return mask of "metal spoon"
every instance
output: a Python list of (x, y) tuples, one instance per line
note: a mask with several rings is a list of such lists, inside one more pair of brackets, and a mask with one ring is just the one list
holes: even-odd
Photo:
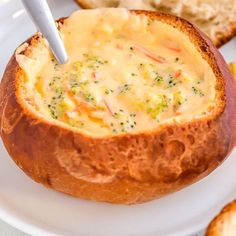
[(23, 3), (28, 13), (31, 17), (34, 23), (39, 30), (47, 40), (52, 51), (55, 57), (60, 64), (63, 64), (67, 62), (68, 58), (64, 45), (61, 39), (57, 29), (51, 12), (47, 2), (46, 0), (22, 0)]

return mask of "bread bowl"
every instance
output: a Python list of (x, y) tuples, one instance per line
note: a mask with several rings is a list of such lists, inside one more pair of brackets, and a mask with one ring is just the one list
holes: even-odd
[(236, 235), (236, 202), (235, 200), (225, 206), (220, 212), (212, 221), (207, 228), (205, 236), (232, 236)]
[(81, 198), (114, 203), (131, 204), (145, 202), (179, 190), (203, 178), (216, 168), (226, 157), (234, 146), (235, 134), (234, 130), (236, 99), (234, 81), (224, 60), (208, 38), (190, 23), (177, 17), (166, 14), (146, 11), (128, 11), (124, 9), (100, 9), (79, 11), (68, 18), (59, 20), (58, 26), (70, 58), (69, 62), (62, 66), (57, 64), (42, 36), (38, 33), (17, 49), (7, 66), (0, 87), (0, 114), (1, 136), (5, 146), (11, 157), (24, 172), (37, 182), (59, 191)]

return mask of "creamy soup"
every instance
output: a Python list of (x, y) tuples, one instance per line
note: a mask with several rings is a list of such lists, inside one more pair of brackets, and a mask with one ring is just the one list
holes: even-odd
[[(20, 54), (18, 60), (30, 78), (26, 82), (29, 91), (34, 92), (26, 94), (31, 103), (42, 115), (54, 120), (99, 136), (104, 135), (131, 132), (139, 132), (144, 130), (153, 129), (164, 123), (183, 122), (203, 117), (211, 112), (214, 107), (216, 94), (215, 89), (216, 79), (210, 67), (184, 33), (165, 23), (151, 20), (146, 16), (137, 15), (124, 9), (102, 9), (75, 12), (72, 16), (68, 18), (60, 28), (62, 38), (69, 56), (69, 62), (63, 65), (59, 65), (50, 52), (46, 41), (36, 50), (38, 54), (28, 60)], [(41, 63), (36, 63), (41, 57)]]

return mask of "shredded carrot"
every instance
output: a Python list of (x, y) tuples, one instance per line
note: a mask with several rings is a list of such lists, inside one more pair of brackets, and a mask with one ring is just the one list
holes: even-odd
[(100, 111), (104, 111), (104, 108), (102, 107), (96, 107), (92, 106), (85, 102), (81, 101), (76, 97), (74, 95), (71, 91), (67, 91), (68, 96), (69, 96), (78, 107), (77, 109), (80, 110), (80, 109), (89, 114), (92, 112), (100, 110)]
[(82, 101), (74, 95), (70, 89), (71, 88), (67, 85), (69, 84), (65, 84), (63, 85), (67, 88), (66, 89), (67, 94), (74, 103), (81, 109), (87, 112), (88, 113), (94, 111), (100, 110), (104, 110), (104, 108), (98, 107), (94, 108), (96, 107), (90, 105), (87, 103)]
[(74, 118), (72, 115), (73, 113), (73, 116), (76, 112), (76, 115), (80, 113), (79, 112), (78, 110), (73, 110), (75, 111), (66, 111), (63, 115), (63, 120), (67, 121)]
[(123, 49), (123, 47), (119, 44), (117, 42), (116, 47), (118, 49)]
[(141, 46), (135, 45), (133, 48), (143, 54), (155, 61), (159, 63), (165, 63), (166, 61), (165, 59), (161, 57), (154, 54), (147, 49)]
[(97, 117), (93, 114), (89, 114), (88, 117), (93, 121), (97, 123), (100, 123), (105, 124), (103, 119), (99, 117)]
[(98, 73), (96, 72), (92, 72), (92, 78), (97, 79), (98, 75)]
[(111, 108), (108, 103), (104, 98), (103, 101), (107, 109), (107, 110), (111, 116), (115, 117), (115, 116)]
[[(109, 128), (109, 127), (104, 121), (101, 117), (97, 117), (95, 113), (93, 113), (97, 111), (101, 111), (103, 112), (106, 110), (108, 110), (110, 114), (114, 116), (109, 106), (105, 101), (104, 103), (105, 107), (99, 106), (97, 106), (95, 107), (87, 103), (82, 101), (73, 94), (70, 90), (69, 86), (66, 83), (65, 86), (67, 90), (67, 94), (70, 98), (77, 106), (76, 110), (75, 111), (79, 113), (82, 111), (86, 113), (91, 120), (98, 123), (102, 123), (105, 127)], [(65, 113), (65, 119), (67, 119), (69, 118), (68, 114)], [(109, 107), (109, 111), (108, 109)]]
[[(104, 121), (101, 117), (96, 116), (96, 113), (94, 112), (100, 111), (104, 112), (105, 111), (107, 107), (97, 106), (96, 107), (91, 105), (87, 103), (82, 101), (74, 95), (70, 89), (69, 85), (65, 83), (64, 85), (66, 89), (67, 94), (70, 98), (77, 106), (77, 108), (71, 112), (75, 112), (79, 114), (81, 113), (81, 111), (85, 112), (92, 121), (99, 123), (101, 123), (104, 127), (109, 128), (109, 127)], [(69, 112), (65, 112), (63, 118), (66, 122), (67, 121), (70, 119), (71, 119)]]
[(169, 46), (166, 46), (166, 48), (172, 51), (179, 53), (182, 51), (180, 50), (182, 49)]
[(67, 112), (66, 111), (63, 115), (63, 119), (64, 121), (68, 121), (70, 118)]
[(177, 70), (174, 75), (174, 78), (176, 78), (180, 77), (181, 73), (181, 70)]

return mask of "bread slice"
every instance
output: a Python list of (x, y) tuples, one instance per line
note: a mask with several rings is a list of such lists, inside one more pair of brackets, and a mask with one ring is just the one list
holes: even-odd
[(81, 7), (86, 8), (109, 7), (125, 7), (129, 9), (134, 9), (155, 10), (172, 14), (182, 17), (188, 20), (194, 24), (198, 27), (205, 33), (209, 36), (216, 46), (219, 47), (226, 43), (236, 35), (236, 4), (235, 0), (221, 0), (217, 1), (209, 0), (190, 0), (192, 1), (184, 0), (172, 0), (168, 1), (164, 0), (134, 0), (111, 0), (113, 1), (105, 0), (77, 0)]
[[(71, 60), (68, 64), (61, 66), (57, 64), (51, 54), (47, 44), (39, 32), (18, 48), (8, 64), (0, 85), (0, 111), (1, 137), (8, 152), (19, 167), (34, 180), (56, 190), (81, 198), (114, 203), (131, 204), (145, 202), (179, 190), (203, 178), (223, 162), (235, 144), (235, 134), (234, 130), (236, 107), (235, 83), (223, 58), (209, 39), (190, 23), (180, 18), (162, 13), (147, 11), (127, 11), (123, 9), (102, 9), (94, 10), (78, 11), (68, 18), (57, 21), (59, 28)], [(159, 113), (153, 114), (153, 110), (140, 106), (137, 111), (141, 116), (138, 121), (142, 122), (142, 117), (149, 120), (143, 124), (142, 129), (128, 129), (117, 132), (101, 132), (112, 127), (111, 122), (105, 126), (96, 125), (92, 130), (86, 129), (87, 125), (98, 123), (93, 117), (81, 127), (67, 122), (59, 113), (48, 113), (55, 104), (47, 104), (47, 100), (52, 94), (51, 86), (60, 95), (52, 101), (63, 98), (60, 88), (54, 82), (64, 78), (59, 84), (75, 79), (74, 75), (69, 76), (69, 71), (78, 70), (78, 85), (84, 89), (85, 84), (82, 80), (81, 73), (87, 73), (85, 77), (91, 79), (94, 93), (98, 92), (96, 73), (90, 74), (91, 70), (102, 67), (101, 73), (107, 73), (110, 69), (115, 70), (108, 76), (110, 84), (125, 78), (134, 82), (148, 84), (150, 73), (143, 69), (143, 63), (140, 63), (139, 71), (126, 74), (138, 59), (160, 70), (166, 69), (168, 73), (172, 73), (168, 67), (181, 66), (184, 72), (192, 68), (192, 79), (181, 74), (179, 70), (174, 74), (175, 78), (171, 74), (163, 79), (158, 74), (148, 88), (146, 96), (150, 95), (154, 87), (160, 92), (164, 85), (167, 97), (176, 89), (175, 84), (180, 90), (188, 86), (189, 99), (192, 99), (185, 112), (171, 113), (170, 119), (164, 118), (158, 120), (159, 114), (168, 115), (167, 105), (161, 107), (156, 103)], [(204, 94), (191, 87), (191, 83), (201, 84), (198, 77), (209, 86), (204, 88), (207, 103), (213, 104), (202, 112)], [(84, 103), (80, 103), (75, 118), (80, 117), (85, 113), (86, 103), (95, 101), (87, 94), (83, 98)], [(107, 55), (108, 61), (92, 56), (93, 64), (89, 63), (91, 58), (87, 53), (75, 53), (93, 49), (103, 52), (100, 57)], [(126, 102), (136, 102), (136, 87), (129, 91), (125, 85), (119, 94), (123, 100), (125, 91), (132, 95)], [(76, 84), (72, 81), (66, 88), (66, 97), (74, 93), (73, 99), (81, 98), (82, 92), (78, 94), (73, 88)], [(81, 58), (86, 57), (86, 70), (81, 72), (81, 63), (72, 63), (75, 55)], [(105, 111), (115, 123), (118, 116), (107, 105)], [(139, 41), (140, 46), (129, 47), (122, 51), (133, 40)], [(45, 69), (51, 65), (56, 75), (51, 82), (51, 72)], [(155, 56), (157, 44), (160, 46), (160, 56)], [(142, 94), (147, 85), (143, 85), (138, 91)], [(44, 88), (40, 83), (42, 77), (46, 83)], [(142, 46), (147, 46), (153, 47), (150, 52)], [(174, 48), (171, 42), (178, 42)], [(197, 113), (198, 104), (202, 104)], [(167, 47), (162, 43), (168, 42)], [(151, 100), (146, 100), (147, 105)], [(176, 57), (180, 52), (180, 58)], [(127, 49), (129, 52), (126, 59)]]
[(217, 215), (207, 228), (205, 236), (232, 236), (236, 235), (236, 201), (233, 201), (223, 208), (221, 212)]

